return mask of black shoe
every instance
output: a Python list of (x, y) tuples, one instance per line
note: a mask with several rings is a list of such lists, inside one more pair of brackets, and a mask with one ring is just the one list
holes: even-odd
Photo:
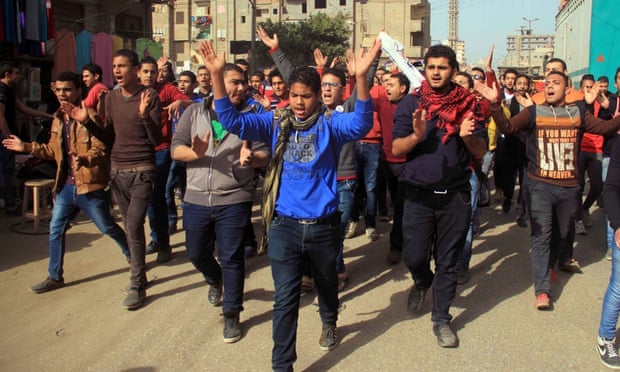
[(146, 297), (146, 292), (144, 288), (132, 287), (127, 291), (127, 295), (122, 305), (125, 309), (132, 310), (138, 309), (142, 305), (144, 300)]
[(241, 338), (241, 334), (239, 318), (239, 313), (230, 313), (228, 314), (224, 314), (224, 322), (223, 339), (225, 343), (232, 343), (236, 342)]
[(171, 249), (169, 246), (168, 249), (164, 249), (160, 248), (157, 253), (156, 263), (164, 263), (170, 261), (172, 258), (172, 254)]
[(209, 284), (208, 297), (208, 302), (214, 306), (217, 306), (221, 304), (222, 298), (222, 293), (223, 293), (221, 284), (217, 284), (213, 285)]
[(523, 215), (522, 215), (518, 217), (517, 216), (516, 222), (519, 227), (526, 228), (528, 225), (526, 219), (527, 218)]
[(459, 270), (457, 273), (457, 284), (461, 285), (469, 282), (471, 277), (469, 270)]
[(178, 230), (177, 228), (177, 224), (175, 223), (170, 223), (168, 229), (168, 234), (171, 235), (175, 234)]
[(390, 264), (397, 264), (401, 261), (402, 257), (402, 250), (390, 249), (390, 250), (387, 256), (387, 259)]
[(451, 328), (449, 324), (435, 323), (433, 325), (433, 331), (437, 338), (438, 345), (445, 348), (453, 348), (458, 347), (459, 341), (457, 336)]
[(508, 214), (510, 212), (511, 206), (511, 201), (507, 199), (505, 199), (502, 205), (502, 210), (504, 214)]
[(323, 324), (321, 336), (319, 342), (321, 350), (330, 351), (337, 347), (339, 342), (338, 331), (336, 325)]
[(59, 281), (52, 279), (48, 277), (42, 282), (35, 285), (30, 288), (32, 292), (39, 294), (61, 288), (64, 286), (64, 280), (59, 280)]
[(150, 241), (146, 248), (145, 254), (147, 255), (157, 253), (159, 250), (160, 249), (159, 244), (154, 241)]
[(415, 284), (411, 289), (409, 293), (407, 304), (407, 309), (412, 312), (416, 312), (420, 310), (424, 301), (425, 295), (427, 288), (417, 287)]

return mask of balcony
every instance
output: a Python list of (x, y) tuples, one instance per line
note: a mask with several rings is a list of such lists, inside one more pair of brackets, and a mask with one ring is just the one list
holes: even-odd
[(420, 32), (424, 31), (423, 28), (423, 21), (421, 20), (412, 20), (407, 23), (408, 30), (406, 31), (413, 32)]

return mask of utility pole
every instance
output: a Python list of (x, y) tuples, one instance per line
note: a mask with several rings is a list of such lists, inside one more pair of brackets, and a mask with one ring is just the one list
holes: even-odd
[(256, 43), (256, 0), (248, 0), (251, 6), (251, 25), (250, 56), (249, 54), (250, 62), (250, 68), (252, 72), (256, 71), (256, 60), (255, 55), (256, 55), (255, 51)]
[(530, 77), (532, 74), (531, 58), (532, 46), (532, 23), (540, 20), (541, 19), (537, 18), (528, 19), (524, 17), (522, 19), (527, 22), (528, 22), (528, 26), (527, 35), (525, 35), (528, 39), (528, 74)]

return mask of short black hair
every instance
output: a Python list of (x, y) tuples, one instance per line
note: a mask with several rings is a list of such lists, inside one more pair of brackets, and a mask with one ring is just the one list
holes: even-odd
[(410, 82), (406, 75), (404, 73), (400, 72), (395, 72), (390, 74), (390, 78), (393, 79), (398, 79), (400, 85), (406, 87), (406, 91), (404, 92), (408, 92), (410, 88)]
[(311, 67), (299, 67), (294, 70), (291, 75), (288, 83), (289, 87), (295, 83), (300, 83), (305, 85), (309, 87), (313, 93), (318, 95), (320, 92), (320, 86), (321, 82), (320, 80), (320, 76), (316, 69)]
[(19, 69), (19, 68), (16, 62), (12, 61), (3, 61), (1, 62), (0, 63), (0, 79), (4, 78), (7, 73), (11, 74), (15, 68)]
[(273, 77), (279, 77), (283, 80), (285, 80), (283, 77), (283, 76), (279, 70), (280, 69), (274, 68), (269, 72), (268, 79), (271, 84)]
[(610, 83), (609, 82), (609, 80), (607, 76), (603, 75), (599, 77), (597, 81), (600, 82)]
[(341, 70), (340, 69), (326, 68), (323, 72), (323, 76), (330, 74), (336, 77), (340, 80), (341, 85), (344, 87), (346, 84), (346, 74)]
[(81, 89), (82, 87), (82, 83), (81, 76), (78, 74), (74, 72), (70, 71), (64, 71), (57, 74), (56, 78), (56, 82), (62, 81), (60, 82), (73, 82), (76, 89)]
[[(222, 71), (223, 74), (225, 74), (229, 72), (230, 71), (234, 71), (239, 73), (243, 75), (245, 79), (245, 75), (243, 70), (237, 65), (236, 64), (226, 63), (223, 68)], [(246, 82), (247, 84), (247, 80), (244, 80)]]
[(127, 58), (129, 62), (132, 67), (135, 67), (140, 65), (138, 54), (134, 51), (127, 49), (120, 49), (115, 52), (115, 53), (113, 57), (123, 57)]
[(141, 67), (145, 64), (154, 64), (156, 68), (156, 70), (158, 69), (158, 65), (156, 60), (152, 57), (151, 56), (147, 56), (143, 58), (142, 59), (140, 62), (140, 67)]
[(456, 56), (456, 54), (453, 49), (448, 46), (439, 44), (429, 47), (424, 57), (424, 65), (427, 66), (429, 58), (435, 58), (444, 57), (448, 59), (449, 65), (453, 68), (458, 70), (459, 66)]
[(470, 89), (474, 87), (474, 82), (472, 76), (468, 73), (464, 71), (459, 71), (454, 75), (457, 76), (462, 76), (466, 78), (468, 82), (469, 86)]
[(254, 76), (258, 76), (262, 83), (263, 79), (264, 81), (265, 76), (263, 72), (259, 71), (256, 71), (250, 74), (250, 78)]
[(580, 84), (582, 84), (585, 80), (589, 80), (593, 82), (595, 81), (595, 78), (593, 74), (584, 74), (581, 79)]
[[(474, 67), (470, 70), (472, 70), (472, 75), (474, 71), (477, 71), (481, 73), (481, 77), (483, 78), (480, 80), (484, 82), (486, 79), (486, 74), (484, 70), (482, 68), (478, 67)], [(473, 85), (472, 86), (473, 88)]]
[(193, 72), (188, 70), (183, 70), (179, 75), (179, 79), (181, 76), (185, 76), (189, 77), (191, 82), (194, 83), (197, 81), (196, 76)]
[(560, 71), (553, 70), (548, 73), (547, 76), (554, 74), (562, 76), (562, 77), (564, 80), (566, 85), (568, 86), (568, 77), (564, 72)]
[(506, 70), (505, 70), (502, 76), (504, 77), (508, 74), (514, 74), (516, 76), (520, 75), (519, 74), (519, 73), (516, 69), (510, 68)]
[(97, 81), (102, 81), (103, 74), (102, 69), (98, 64), (96, 64), (90, 63), (92, 64), (87, 64), (82, 67), (82, 71), (88, 71), (92, 74), (94, 75), (98, 75)]
[(247, 60), (243, 59), (236, 59), (234, 62), (234, 64), (239, 65), (241, 65), (249, 67), (249, 62)]
[(560, 59), (561, 58), (557, 58), (553, 57), (555, 58), (550, 58), (545, 64), (545, 69), (547, 65), (547, 64), (557, 62), (561, 64), (563, 69), (563, 71), (567, 71), (567, 66), (564, 60)]
[(524, 74), (518, 74), (516, 78), (515, 79), (515, 84), (518, 79), (525, 78), (527, 80), (528, 84), (528, 86), (531, 86), (531, 79), (528, 75)]

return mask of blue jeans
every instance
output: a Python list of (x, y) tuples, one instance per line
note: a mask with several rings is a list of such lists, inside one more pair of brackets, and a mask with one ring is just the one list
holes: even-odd
[(13, 176), (15, 169), (15, 153), (2, 145), (1, 142), (5, 137), (0, 134), (0, 167), (2, 179), (4, 183), (2, 190), (2, 197), (5, 202), (6, 209), (13, 209), (17, 207), (13, 185)]
[(167, 205), (168, 219), (168, 225), (176, 225), (178, 218), (177, 208), (175, 200), (175, 187), (180, 187), (182, 197), (184, 196), (186, 188), (186, 164), (183, 162), (173, 160), (171, 164), (167, 179), (165, 196)]
[[(458, 271), (468, 271), (472, 254), (473, 234), (473, 219), (472, 219), (468, 230), (464, 246), (459, 257), (459, 262), (457, 267)], [(470, 178), (469, 182), (471, 187), (471, 210), (472, 216), (476, 213), (479, 194), (479, 181), (477, 176), (475, 172), (472, 172)]]
[(156, 170), (155, 181), (151, 200), (147, 210), (151, 232), (151, 240), (159, 244), (161, 250), (169, 250), (168, 217), (168, 206), (166, 202), (166, 185), (171, 164), (170, 149), (157, 150), (155, 154), (156, 162)]
[(336, 266), (338, 274), (346, 271), (343, 257), (344, 241), (344, 235), (347, 224), (350, 219), (353, 206), (354, 197), (356, 185), (356, 179), (348, 179), (346, 180), (337, 181), (337, 188), (339, 199), (339, 204), (338, 208), (342, 214), (341, 213), (340, 230), (340, 248), (337, 259)]
[[(374, 228), (376, 225), (375, 219), (376, 215), (376, 195), (377, 175), (382, 145), (362, 142), (357, 142), (356, 146), (357, 168), (358, 172), (357, 179), (363, 182), (366, 200), (364, 213), (365, 219), (365, 228)], [(354, 211), (352, 217), (354, 221), (358, 220), (357, 215), (357, 211)], [(363, 191), (360, 187), (359, 192)]]
[(271, 223), (269, 233), (269, 255), (275, 290), (273, 312), (273, 334), (272, 367), (274, 371), (290, 371), (297, 357), (295, 348), (302, 275), (305, 267), (309, 266), (319, 298), (319, 312), (323, 324), (335, 325), (337, 321), (339, 301), (336, 263), (340, 238), (340, 218), (336, 214), (329, 223), (315, 224), (301, 224), (292, 219), (276, 216)]
[[(606, 237), (607, 248), (611, 248), (615, 246), (614, 236), (614, 232), (611, 226), (606, 212), (605, 214)], [(609, 167), (610, 157), (602, 157), (602, 177), (603, 183), (606, 179)]]
[[(223, 299), (223, 313), (237, 313), (243, 310), (244, 264), (243, 237), (247, 221), (251, 214), (252, 202), (245, 202), (236, 204), (210, 207), (202, 206), (184, 202), (183, 213), (183, 222), (186, 238), (186, 245), (188, 258), (203, 276), (208, 284), (216, 286), (222, 284), (224, 288)], [(218, 260), (214, 257), (215, 244), (217, 240)]]
[(612, 249), (612, 257), (611, 274), (606, 292), (604, 298), (602, 306), (602, 312), (599, 327), (599, 336), (611, 338), (616, 336), (616, 329), (619, 313), (620, 315), (620, 251), (614, 241)]
[[(457, 265), (460, 253), (464, 246), (466, 237), (471, 221), (471, 210), (470, 191), (466, 190), (443, 193), (420, 189), (404, 184), (403, 236), (404, 242), (403, 258), (405, 263), (412, 275), (416, 287), (427, 289), (432, 285), (433, 297), (433, 305), (431, 320), (435, 323), (448, 323), (452, 320), (449, 310), (455, 296), (457, 284)], [(430, 260), (433, 256), (435, 261), (435, 274), (430, 270)]]
[(549, 268), (554, 266), (558, 259), (561, 264), (572, 258), (572, 244), (573, 240), (571, 237), (574, 232), (574, 216), (578, 205), (577, 198), (579, 187), (562, 187), (549, 184), (526, 177), (530, 198), (531, 244), (531, 251), (532, 269), (534, 277), (534, 286), (536, 295), (543, 293), (549, 294), (551, 290)]
[(81, 210), (91, 219), (100, 231), (113, 239), (121, 249), (122, 253), (128, 258), (130, 255), (127, 240), (125, 233), (114, 221), (110, 214), (110, 205), (109, 196), (107, 192), (103, 190), (94, 191), (86, 194), (77, 195), (75, 185), (65, 184), (60, 191), (57, 193), (50, 223), (49, 244), (49, 252), (50, 258), (48, 270), (50, 278), (56, 280), (63, 280), (63, 264), (64, 260), (66, 232), (70, 222), (75, 213)]

